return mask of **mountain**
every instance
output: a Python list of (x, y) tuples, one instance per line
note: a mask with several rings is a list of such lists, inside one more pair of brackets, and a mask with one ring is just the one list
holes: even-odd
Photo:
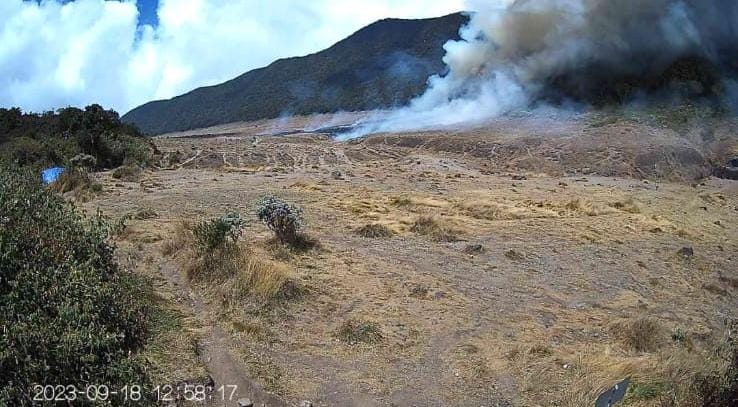
[(364, 110), (401, 105), (423, 92), (428, 76), (444, 72), (442, 44), (451, 39), (459, 39), (458, 30), (468, 20), (464, 14), (458, 13), (436, 18), (412, 20), (394, 19), (381, 20), (367, 26), (327, 49), (311, 55), (277, 60), (268, 66), (250, 71), (220, 85), (198, 88), (186, 94), (167, 100), (149, 102), (130, 111), (120, 119), (125, 122), (135, 124), (146, 134), (158, 134), (204, 127), (232, 122), (272, 118), (284, 115)]

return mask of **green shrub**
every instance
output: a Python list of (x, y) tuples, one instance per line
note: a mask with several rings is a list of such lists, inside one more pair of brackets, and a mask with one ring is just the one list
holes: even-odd
[(30, 405), (29, 392), (35, 384), (74, 384), (82, 386), (86, 383), (106, 384), (111, 388), (128, 384), (147, 385), (144, 363), (134, 356), (144, 342), (147, 306), (142, 303), (144, 288), (133, 276), (118, 269), (113, 257), (113, 248), (107, 243), (108, 225), (98, 216), (87, 220), (61, 197), (41, 187), (35, 175), (3, 167), (0, 171), (0, 328), (0, 405)]
[(196, 225), (193, 231), (195, 238), (196, 247), (199, 254), (207, 254), (221, 248), (230, 243), (235, 243), (240, 237), (246, 222), (238, 213), (228, 213), (224, 215), (201, 223)]
[(292, 205), (274, 196), (264, 196), (258, 201), (256, 211), (258, 219), (264, 223), (269, 229), (273, 231), (281, 243), (293, 244), (299, 241), (299, 232), (303, 225), (302, 212), (301, 208)]
[(55, 165), (97, 169), (112, 168), (127, 164), (150, 165), (158, 152), (155, 146), (134, 127), (121, 123), (118, 115), (115, 111), (103, 109), (100, 105), (89, 105), (85, 109), (67, 108), (41, 114), (23, 113), (18, 109), (0, 109), (0, 161), (19, 166), (30, 166), (36, 168)]

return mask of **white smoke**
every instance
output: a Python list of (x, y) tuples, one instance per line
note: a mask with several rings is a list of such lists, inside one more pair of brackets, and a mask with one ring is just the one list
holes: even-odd
[(201, 86), (215, 85), (252, 69), (267, 65), (276, 59), (320, 51), (366, 25), (385, 17), (412, 18), (432, 17), (458, 11), (462, 6), (462, 0), (376, 0), (372, 1), (352, 0), (337, 1), (325, 0), (302, 1), (286, 0), (158, 0), (158, 26), (140, 25), (136, 0), (107, 1), (103, 0), (33, 0), (0, 0), (0, 107), (18, 106), (27, 111), (43, 111), (71, 105), (81, 107), (95, 102), (122, 112), (151, 100), (169, 98)]
[[(427, 90), (407, 106), (387, 113), (371, 116), (358, 124), (355, 130), (342, 136), (349, 138), (377, 132), (390, 132), (474, 125), (515, 110), (526, 109), (538, 104), (542, 98), (558, 91), (557, 86), (576, 93), (596, 92), (601, 82), (620, 77), (657, 74), (682, 57), (696, 57), (709, 61), (719, 67), (726, 63), (726, 56), (735, 57), (738, 37), (738, 3), (733, 0), (516, 0), (500, 6), (478, 5), (468, 24), (460, 30), (460, 40), (444, 44), (447, 75), (429, 77)], [(557, 98), (565, 100), (568, 95), (564, 94)]]

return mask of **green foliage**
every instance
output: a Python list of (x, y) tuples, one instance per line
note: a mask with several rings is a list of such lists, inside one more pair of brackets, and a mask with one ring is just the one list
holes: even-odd
[(239, 239), (247, 222), (237, 213), (228, 213), (224, 215), (201, 223), (196, 225), (193, 231), (195, 238), (196, 247), (199, 254), (209, 254), (225, 246), (230, 243), (235, 243)]
[(18, 109), (0, 109), (0, 160), (13, 165), (39, 167), (55, 165), (84, 167), (96, 169), (111, 168), (130, 163), (149, 164), (156, 149), (134, 126), (121, 123), (118, 114), (112, 110), (104, 110), (100, 105), (90, 105), (83, 110), (75, 108), (66, 108), (42, 114), (23, 113)]
[(635, 401), (645, 401), (657, 399), (662, 396), (666, 390), (666, 385), (659, 382), (650, 383), (633, 382), (628, 389), (628, 393), (626, 396), (625, 405)]
[(109, 228), (99, 215), (87, 220), (59, 196), (40, 186), (36, 177), (30, 173), (3, 167), (0, 171), (0, 328), (0, 405), (30, 405), (29, 392), (34, 384), (74, 384), (82, 386), (86, 383), (106, 384), (111, 387), (129, 384), (147, 385), (144, 364), (134, 356), (144, 341), (147, 306), (142, 303), (144, 289), (133, 276), (118, 269), (113, 257), (113, 248), (107, 242)]
[(687, 335), (685, 331), (680, 327), (677, 327), (672, 333), (671, 337), (674, 342), (679, 343), (683, 343), (687, 342)]
[(293, 244), (299, 240), (299, 232), (303, 225), (302, 209), (290, 204), (274, 196), (263, 196), (257, 203), (256, 213), (259, 220), (263, 222), (269, 229), (273, 231), (281, 243)]

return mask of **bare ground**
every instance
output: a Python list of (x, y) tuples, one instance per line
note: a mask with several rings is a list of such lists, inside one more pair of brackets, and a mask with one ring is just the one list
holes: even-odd
[[(679, 351), (669, 336), (678, 328), (685, 331), (697, 349), (705, 349), (723, 336), (725, 321), (736, 316), (738, 278), (737, 182), (706, 177), (716, 146), (734, 142), (731, 123), (717, 128), (707, 141), (698, 130), (684, 133), (631, 121), (600, 124), (593, 118), (541, 121), (518, 118), (467, 131), (380, 135), (341, 144), (321, 135), (264, 136), (243, 126), (224, 137), (169, 137), (156, 140), (161, 151), (177, 157), (169, 168), (150, 171), (137, 183), (119, 182), (104, 174), (104, 192), (86, 206), (100, 209), (113, 218), (145, 209), (157, 212), (156, 218), (132, 221), (121, 243), (125, 253), (137, 252), (141, 272), (163, 281), (156, 288), (193, 318), (186, 328), (200, 344), (199, 362), (218, 383), (239, 384), (240, 395), (273, 405), (296, 404), (305, 399), (325, 406), (578, 405), (626, 376), (649, 382), (664, 358)], [(276, 194), (305, 208), (307, 232), (321, 243), (319, 249), (275, 257), (288, 264), (303, 294), (299, 299), (264, 312), (223, 306), (210, 288), (190, 284), (160, 250), (181, 219), (198, 220), (236, 210), (253, 220), (253, 202), (266, 192)], [(619, 334), (618, 324), (644, 317), (654, 318), (664, 332), (654, 332), (659, 346), (647, 351), (635, 351)], [(372, 321), (382, 330), (381, 342), (351, 345), (338, 340), (337, 332), (348, 318)], [(414, 220), (430, 215), (451, 234), (440, 240), (411, 231)], [(243, 238), (247, 245), (266, 248), (269, 232), (254, 220)], [(362, 238), (355, 230), (376, 222), (395, 232), (391, 238)], [(678, 253), (685, 246), (694, 249), (690, 257)], [(639, 400), (633, 405), (653, 405)]]

